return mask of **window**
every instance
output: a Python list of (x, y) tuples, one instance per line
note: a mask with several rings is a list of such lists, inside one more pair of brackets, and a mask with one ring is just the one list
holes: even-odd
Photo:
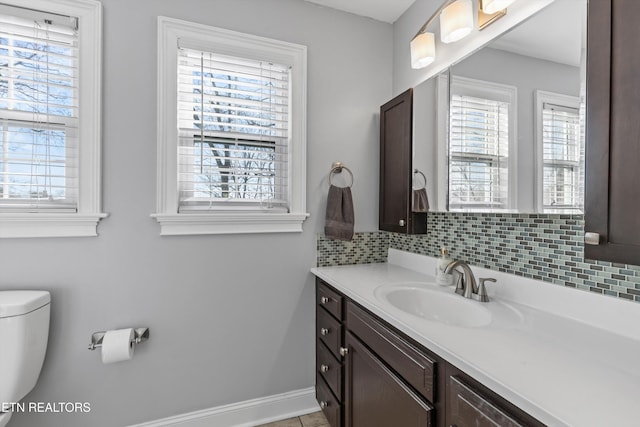
[(180, 196), (179, 211), (183, 212), (195, 209), (254, 208), (287, 210), (287, 195), (289, 88), (290, 72), (288, 66), (187, 49), (178, 49), (178, 77), (179, 177)]
[(69, 6), (67, 2), (52, 0), (22, 0), (18, 2), (8, 1), (0, 5), (0, 149), (0, 237), (31, 237), (96, 235), (96, 224), (104, 215), (100, 213), (99, 198), (99, 170), (90, 169), (99, 165), (99, 107), (100, 5), (79, 1), (77, 6)]
[(211, 234), (302, 231), (302, 224), (308, 215), (305, 211), (306, 119), (306, 47), (192, 23), (161, 17), (159, 21), (159, 39), (158, 114), (158, 194), (157, 213), (153, 215), (161, 224), (161, 234)]
[(537, 115), (539, 172), (538, 185), (542, 190), (537, 193), (544, 212), (561, 212), (574, 213), (581, 212), (583, 207), (584, 175), (584, 138), (579, 99), (575, 97), (539, 91), (536, 93)]
[(500, 210), (509, 209), (515, 206), (513, 178), (514, 169), (513, 138), (514, 133), (513, 108), (515, 104), (515, 89), (479, 81), (454, 77), (451, 86), (449, 141), (449, 190), (449, 210)]

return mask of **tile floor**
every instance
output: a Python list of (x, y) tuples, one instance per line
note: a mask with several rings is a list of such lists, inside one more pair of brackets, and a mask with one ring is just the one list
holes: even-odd
[(327, 421), (322, 412), (317, 412), (297, 417), (283, 420), (262, 425), (256, 427), (330, 427)]

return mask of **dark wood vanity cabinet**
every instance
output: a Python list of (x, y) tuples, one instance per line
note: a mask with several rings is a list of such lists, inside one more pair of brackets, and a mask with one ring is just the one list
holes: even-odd
[(380, 107), (380, 183), (379, 206), (379, 230), (413, 234), (426, 234), (426, 212), (412, 212), (412, 184), (413, 176), (412, 163), (413, 149), (412, 145), (413, 123), (413, 90), (409, 89)]
[[(539, 427), (543, 425), (513, 405), (481, 385), (461, 371), (413, 341), (335, 290), (318, 278), (316, 284), (317, 310), (316, 392), (318, 401), (332, 427), (496, 427)], [(338, 343), (329, 337), (332, 333), (341, 336)]]
[(640, 146), (640, 56), (635, 53), (640, 39), (640, 0), (589, 0), (588, 5), (586, 149), (585, 232), (598, 234), (585, 235), (585, 258), (640, 265)]

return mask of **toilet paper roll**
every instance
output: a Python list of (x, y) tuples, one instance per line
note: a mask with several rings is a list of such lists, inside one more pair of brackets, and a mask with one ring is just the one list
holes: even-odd
[(105, 364), (119, 362), (132, 359), (134, 351), (134, 344), (135, 332), (133, 328), (125, 328), (127, 329), (111, 330), (106, 332), (103, 339), (101, 350), (102, 362)]

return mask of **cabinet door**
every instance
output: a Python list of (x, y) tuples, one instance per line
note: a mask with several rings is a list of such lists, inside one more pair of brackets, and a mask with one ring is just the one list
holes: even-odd
[(348, 351), (345, 361), (346, 370), (345, 399), (345, 427), (389, 427), (393, 426), (412, 427), (425, 427), (432, 426), (433, 408), (408, 387), (356, 338), (348, 332), (346, 336), (346, 344)]
[(591, 244), (585, 243), (585, 258), (640, 265), (640, 172), (640, 77), (640, 56), (636, 54), (640, 33), (640, 0), (589, 0), (588, 5), (587, 86), (587, 133), (586, 156), (585, 219), (585, 232), (599, 233), (599, 239), (594, 235), (596, 241)]
[(436, 392), (436, 386), (435, 382), (437, 362), (422, 351), (410, 344), (404, 339), (375, 319), (364, 310), (349, 301), (346, 307), (346, 322), (348, 330), (358, 338), (393, 370), (397, 373), (420, 394), (427, 399), (430, 403), (434, 403)]
[(412, 212), (412, 166), (413, 98), (411, 88), (395, 98), (381, 106), (380, 111), (380, 185), (379, 226), (380, 230), (404, 233), (426, 233), (426, 212)]

